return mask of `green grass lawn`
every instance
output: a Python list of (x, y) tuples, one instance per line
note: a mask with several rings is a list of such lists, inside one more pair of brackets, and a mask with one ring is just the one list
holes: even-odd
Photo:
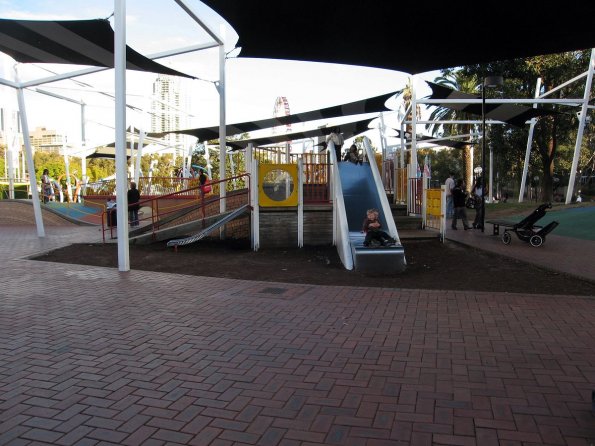
[[(552, 209), (548, 210), (546, 215), (536, 223), (542, 227), (552, 221), (557, 221), (560, 225), (554, 229), (552, 234), (587, 240), (595, 240), (595, 203), (590, 202), (567, 205), (558, 203), (554, 203)], [(493, 219), (509, 219), (515, 222), (519, 221), (528, 215), (540, 205), (534, 202), (530, 203), (502, 203), (486, 204), (486, 220)], [(468, 214), (473, 215), (473, 210)]]

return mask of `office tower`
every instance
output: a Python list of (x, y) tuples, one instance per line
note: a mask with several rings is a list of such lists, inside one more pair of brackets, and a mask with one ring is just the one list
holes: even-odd
[[(187, 97), (182, 90), (182, 80), (178, 77), (167, 75), (159, 75), (153, 84), (153, 95), (151, 105), (151, 132), (163, 132), (187, 128), (188, 122), (188, 111)], [(175, 155), (184, 155), (185, 151), (185, 136), (177, 134), (169, 134), (162, 139), (169, 147), (160, 153), (172, 153)]]

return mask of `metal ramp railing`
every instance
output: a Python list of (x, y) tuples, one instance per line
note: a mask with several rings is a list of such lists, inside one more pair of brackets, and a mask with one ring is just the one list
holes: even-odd
[(199, 241), (211, 232), (238, 217), (250, 209), (250, 205), (246, 204), (226, 214), (222, 214), (221, 218), (211, 225), (197, 233), (187, 237), (178, 239), (174, 239), (167, 242), (167, 246), (176, 248), (179, 246), (184, 246)]

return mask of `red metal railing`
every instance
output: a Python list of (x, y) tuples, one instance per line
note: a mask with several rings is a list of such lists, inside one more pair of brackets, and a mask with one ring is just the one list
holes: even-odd
[(414, 214), (421, 215), (422, 211), (423, 187), (422, 178), (409, 178), (409, 186), (408, 190), (409, 194), (409, 201), (408, 199), (409, 206), (408, 211), (410, 214)]
[[(207, 193), (201, 193), (201, 187), (197, 185), (171, 193), (140, 200), (138, 204), (143, 212), (139, 214), (139, 227), (150, 225), (152, 234), (158, 230), (169, 225), (176, 225), (201, 219), (204, 225), (204, 219), (209, 216), (218, 214), (221, 200), (220, 191), (221, 183), (231, 184), (233, 180), (238, 180), (234, 183), (239, 186), (247, 185), (226, 193), (226, 210), (232, 210), (250, 202), (250, 187), (249, 174), (243, 174), (237, 176), (211, 182), (211, 191)], [(114, 238), (114, 227), (121, 223), (116, 220), (114, 225), (113, 213), (108, 218), (108, 214), (117, 210), (105, 209), (102, 214), (102, 230), (104, 243), (106, 231), (109, 231), (110, 238)]]
[(330, 196), (329, 177), (330, 179), (330, 164), (324, 163), (303, 163), (303, 170), (304, 174), (303, 183), (303, 199), (305, 204), (324, 203), (328, 203), (331, 201)]

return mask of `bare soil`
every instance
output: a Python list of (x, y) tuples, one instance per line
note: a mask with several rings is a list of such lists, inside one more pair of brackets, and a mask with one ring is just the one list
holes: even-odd
[[(279, 249), (263, 249), (257, 252), (250, 250), (246, 241), (232, 240), (204, 240), (189, 246), (180, 247), (177, 252), (161, 243), (145, 246), (130, 245), (130, 263), (132, 269), (202, 276), (294, 283), (411, 289), (465, 290), (541, 294), (586, 295), (595, 297), (595, 283), (547, 270), (510, 258), (496, 255), (454, 242), (441, 243), (437, 240), (403, 240), (407, 263), (406, 272), (392, 276), (377, 276), (345, 270), (340, 261), (336, 250), (333, 246)], [(110, 267), (117, 268), (117, 244), (74, 244), (39, 256), (36, 260)]]

